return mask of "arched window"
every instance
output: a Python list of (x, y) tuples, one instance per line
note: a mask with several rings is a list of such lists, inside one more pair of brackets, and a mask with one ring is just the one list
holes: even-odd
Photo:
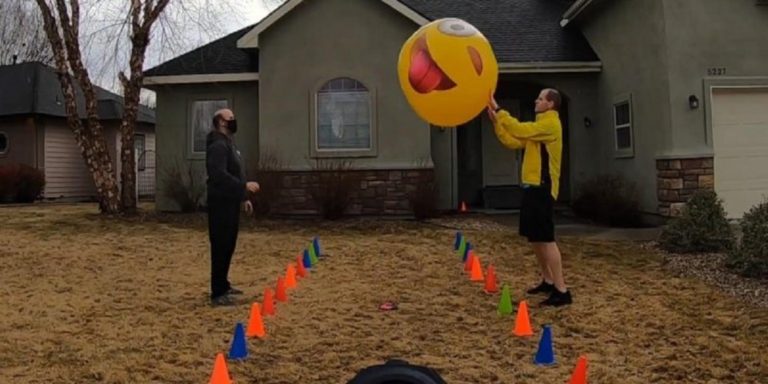
[(317, 91), (316, 100), (316, 150), (321, 151), (368, 150), (372, 149), (372, 105), (370, 91), (360, 82), (351, 78), (341, 77), (328, 81)]

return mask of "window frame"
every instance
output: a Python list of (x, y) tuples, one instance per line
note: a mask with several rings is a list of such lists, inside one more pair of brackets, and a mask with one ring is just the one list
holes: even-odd
[[(376, 102), (377, 98), (376, 89), (364, 81), (359, 77), (347, 74), (344, 74), (335, 76), (325, 77), (314, 85), (310, 91), (310, 122), (309, 126), (310, 146), (310, 154), (312, 158), (343, 158), (366, 157), (376, 157), (378, 154), (378, 131)], [(370, 141), (369, 148), (363, 149), (356, 148), (348, 149), (343, 148), (327, 149), (323, 149), (319, 148), (318, 106), (320, 91), (326, 84), (340, 78), (350, 79), (357, 82), (367, 89), (368, 97)]]
[[(204, 160), (206, 155), (206, 151), (195, 151), (194, 148), (194, 104), (198, 102), (217, 101), (226, 101), (227, 105), (225, 108), (233, 109), (234, 99), (231, 94), (217, 93), (208, 93), (204, 94), (197, 94), (188, 98), (186, 103), (187, 107), (185, 130), (186, 143), (185, 148), (187, 160)], [(211, 127), (211, 120), (213, 116), (207, 122), (210, 131)]]
[[(618, 95), (613, 101), (611, 109), (613, 126), (612, 132), (614, 145), (614, 153), (616, 158), (630, 158), (634, 157), (635, 153), (634, 121), (633, 120), (633, 99), (631, 94), (627, 93), (627, 94)], [(619, 125), (617, 121), (617, 108), (625, 104), (628, 106), (628, 122), (624, 124)], [(619, 148), (619, 137), (618, 133), (620, 129), (628, 129), (629, 141), (629, 147), (625, 148)]]
[(137, 138), (141, 137), (142, 142), (143, 146), (142, 145), (143, 151), (140, 153), (135, 153), (136, 159), (136, 167), (139, 172), (146, 170), (146, 157), (141, 157), (147, 152), (146, 145), (146, 134), (142, 133), (134, 133), (134, 153), (136, 148)]

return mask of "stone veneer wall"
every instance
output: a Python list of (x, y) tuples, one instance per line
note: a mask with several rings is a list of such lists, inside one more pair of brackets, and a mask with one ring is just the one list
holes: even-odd
[(684, 205), (695, 191), (714, 188), (714, 170), (712, 157), (700, 157), (698, 158), (670, 159), (661, 159), (656, 162), (657, 175), (658, 213), (663, 216), (672, 217), (679, 216)]
[[(365, 215), (412, 214), (409, 197), (411, 193), (416, 190), (417, 186), (434, 181), (434, 169), (409, 169), (407, 170), (351, 170), (343, 171), (347, 176), (351, 177), (350, 200), (346, 215)], [(318, 214), (318, 207), (310, 194), (311, 188), (319, 186), (319, 180), (318, 171), (282, 171), (277, 174), (279, 190), (272, 212), (282, 214)]]

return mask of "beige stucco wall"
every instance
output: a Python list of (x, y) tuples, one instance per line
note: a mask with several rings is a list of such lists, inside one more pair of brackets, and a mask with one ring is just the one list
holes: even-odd
[(402, 44), (417, 28), (416, 24), (385, 4), (375, 1), (324, 0), (303, 2), (259, 36), (260, 62), (260, 91), (259, 108), (261, 112), (260, 147), (262, 151), (279, 152), (281, 159), (294, 169), (305, 169), (311, 166), (311, 149), (310, 136), (313, 132), (313, 95), (323, 83), (336, 77), (351, 77), (363, 83), (369, 90), (373, 98), (373, 119), (376, 151), (373, 156), (351, 159), (356, 167), (393, 169), (411, 167), (421, 160), (430, 161), (430, 130), (426, 122), (419, 119), (407, 103), (399, 86), (397, 75), (397, 57)]

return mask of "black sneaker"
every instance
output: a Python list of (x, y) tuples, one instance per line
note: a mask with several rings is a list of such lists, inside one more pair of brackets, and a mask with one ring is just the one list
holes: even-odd
[(542, 307), (546, 306), (561, 307), (559, 306), (567, 305), (572, 303), (572, 299), (569, 289), (565, 292), (561, 292), (556, 289), (551, 293), (548, 299), (544, 300), (538, 305)]
[(230, 288), (227, 293), (227, 294), (234, 295), (240, 295), (244, 293), (244, 292), (240, 290), (233, 287), (230, 287)]
[(236, 305), (236, 303), (228, 294), (224, 294), (211, 299), (211, 306), (217, 307), (218, 306), (231, 306)]
[(555, 287), (554, 284), (547, 283), (543, 279), (540, 284), (537, 286), (526, 291), (527, 293), (531, 295), (541, 293), (551, 293), (555, 291)]

